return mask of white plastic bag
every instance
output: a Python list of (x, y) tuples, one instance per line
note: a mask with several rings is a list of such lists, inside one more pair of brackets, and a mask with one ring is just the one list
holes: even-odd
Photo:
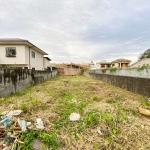
[(75, 113), (71, 113), (69, 119), (70, 117), (70, 121), (78, 121), (80, 118), (80, 114)]
[(37, 121), (36, 126), (37, 129), (39, 129), (43, 130), (44, 128), (44, 126), (43, 122), (41, 118), (37, 118), (36, 121)]

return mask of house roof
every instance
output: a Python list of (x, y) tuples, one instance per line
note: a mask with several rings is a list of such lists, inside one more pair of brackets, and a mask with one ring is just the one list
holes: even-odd
[(48, 55), (48, 54), (33, 44), (27, 40), (18, 38), (0, 38), (0, 45), (26, 45), (31, 48), (35, 50), (44, 55)]
[(52, 60), (48, 57), (43, 57), (45, 58), (50, 61)]
[(131, 60), (120, 58), (122, 59), (117, 59), (113, 61), (112, 62), (112, 63), (119, 62), (131, 62)]
[(111, 62), (97, 62), (99, 63), (95, 63), (98, 64), (111, 64)]

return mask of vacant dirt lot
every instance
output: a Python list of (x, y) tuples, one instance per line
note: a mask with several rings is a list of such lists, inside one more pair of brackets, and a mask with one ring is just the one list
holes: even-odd
[[(23, 91), (10, 96), (0, 99), (0, 112), (8, 110), (20, 109), (24, 111), (22, 118), (33, 123), (36, 121), (36, 118), (40, 118), (44, 121), (45, 131), (32, 131), (26, 134), (20, 135), (20, 139), (25, 143), (17, 146), (21, 149), (29, 149), (32, 147), (32, 143), (35, 138), (41, 138), (42, 140), (49, 149), (68, 150), (132, 150), (146, 150), (150, 149), (150, 119), (147, 117), (139, 114), (137, 107), (139, 107), (150, 109), (150, 103), (145, 97), (107, 84), (98, 80), (93, 79), (82, 76), (58, 76), (43, 83), (32, 87), (30, 87)], [(80, 114), (80, 121), (71, 122), (69, 119), (70, 114), (74, 112)]]

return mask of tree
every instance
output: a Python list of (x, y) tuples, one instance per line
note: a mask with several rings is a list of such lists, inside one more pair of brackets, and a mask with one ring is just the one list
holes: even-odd
[(144, 53), (139, 56), (139, 60), (141, 60), (145, 58), (150, 58), (150, 49), (147, 49)]

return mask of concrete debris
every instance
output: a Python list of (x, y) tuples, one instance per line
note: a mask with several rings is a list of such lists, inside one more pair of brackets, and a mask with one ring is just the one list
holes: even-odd
[(150, 117), (150, 110), (146, 109), (145, 109), (138, 107), (138, 109), (140, 113), (140, 114)]
[(46, 148), (40, 139), (36, 139), (33, 143), (33, 147), (31, 147), (35, 150), (46, 150)]
[(70, 119), (70, 121), (78, 121), (80, 118), (80, 114), (75, 113), (71, 113), (69, 117)]

